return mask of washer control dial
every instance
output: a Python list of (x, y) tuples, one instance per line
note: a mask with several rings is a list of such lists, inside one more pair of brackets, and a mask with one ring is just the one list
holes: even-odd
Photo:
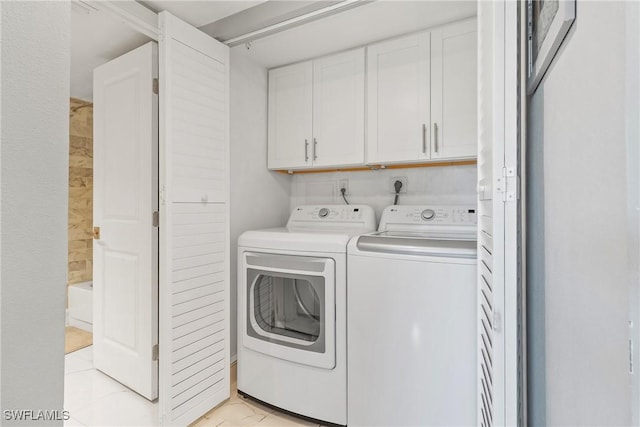
[(324, 218), (328, 216), (329, 212), (330, 211), (326, 208), (321, 208), (319, 212), (319, 216), (320, 218)]
[(434, 219), (436, 215), (435, 216), (435, 211), (431, 209), (426, 209), (421, 212), (421, 218), (426, 221), (429, 221)]

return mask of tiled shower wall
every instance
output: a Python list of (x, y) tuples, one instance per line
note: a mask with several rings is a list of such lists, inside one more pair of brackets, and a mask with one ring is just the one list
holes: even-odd
[(68, 243), (68, 271), (67, 280), (68, 284), (75, 284), (92, 280), (93, 260), (92, 256), (93, 198), (93, 104), (73, 98), (70, 101), (69, 181)]

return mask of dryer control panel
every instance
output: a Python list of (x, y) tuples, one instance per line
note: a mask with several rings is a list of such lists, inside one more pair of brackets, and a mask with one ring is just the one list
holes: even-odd
[(376, 224), (375, 213), (371, 207), (366, 205), (307, 205), (294, 208), (287, 223), (287, 228), (291, 231), (327, 231), (327, 229), (335, 229), (338, 231), (368, 232), (376, 229)]

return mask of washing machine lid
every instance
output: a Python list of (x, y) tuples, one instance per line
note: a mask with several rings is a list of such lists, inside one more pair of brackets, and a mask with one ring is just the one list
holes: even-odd
[(476, 234), (477, 230), (476, 210), (474, 206), (428, 205), (392, 205), (384, 209), (379, 226), (378, 232), (358, 237), (350, 246), (350, 253), (357, 252), (373, 252), (390, 254), (426, 256), (457, 258), (477, 258)]
[(238, 246), (258, 249), (294, 252), (344, 253), (346, 253), (346, 247), (352, 235), (346, 234), (319, 232), (300, 232), (290, 231), (285, 228), (270, 229), (249, 231), (242, 234), (238, 240)]
[(359, 252), (372, 252), (402, 255), (432, 256), (436, 257), (459, 258), (477, 258), (477, 244), (475, 240), (466, 240), (448, 239), (428, 237), (418, 234), (403, 234), (395, 232), (380, 232), (361, 236), (356, 239), (355, 246)]

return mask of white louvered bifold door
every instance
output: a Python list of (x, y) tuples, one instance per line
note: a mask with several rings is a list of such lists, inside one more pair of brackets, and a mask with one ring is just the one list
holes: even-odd
[(187, 425), (229, 397), (229, 168), (229, 54), (226, 46), (166, 12), (159, 13), (160, 142), (160, 270), (159, 309), (160, 415), (163, 425)]
[(518, 35), (518, 3), (509, 1), (478, 2), (478, 43), (479, 48), (478, 67), (479, 108), (478, 197), (478, 392), (478, 425), (485, 427), (522, 425), (523, 403), (522, 379), (519, 373), (520, 301), (518, 213), (519, 136)]

